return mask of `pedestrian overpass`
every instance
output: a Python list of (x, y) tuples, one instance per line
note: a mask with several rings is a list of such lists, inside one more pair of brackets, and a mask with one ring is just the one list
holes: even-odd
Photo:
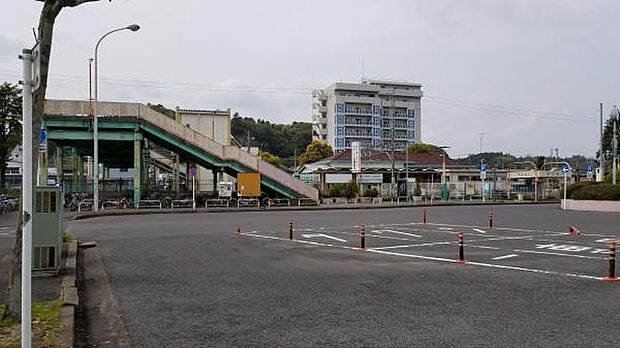
[[(291, 199), (308, 198), (318, 201), (318, 190), (301, 182), (286, 172), (241, 149), (234, 145), (223, 145), (201, 133), (187, 127), (143, 104), (118, 102), (97, 102), (99, 150), (99, 162), (109, 168), (135, 168), (134, 189), (134, 202), (139, 200), (146, 180), (145, 171), (145, 158), (149, 157), (148, 143), (153, 142), (177, 154), (183, 159), (211, 170), (216, 178), (217, 173), (225, 173), (235, 177), (238, 173), (257, 172), (261, 174), (261, 187), (263, 191), (282, 197)], [(46, 100), (42, 127), (47, 130), (48, 140), (62, 147), (73, 147), (82, 156), (93, 155), (93, 140), (92, 121), (89, 117), (91, 106), (88, 101), (69, 100)]]

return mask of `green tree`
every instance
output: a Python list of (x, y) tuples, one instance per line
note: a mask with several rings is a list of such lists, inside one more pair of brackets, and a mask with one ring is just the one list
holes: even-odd
[(279, 157), (274, 155), (269, 152), (261, 150), (260, 149), (259, 154), (260, 158), (266, 162), (271, 164), (275, 166), (279, 166), (281, 165)]
[[(231, 133), (234, 138), (245, 147), (250, 136), (250, 146), (257, 146), (283, 159), (292, 159), (295, 153), (307, 147), (311, 140), (312, 135), (311, 124), (306, 122), (294, 122), (291, 124), (274, 124), (261, 119), (255, 120), (250, 117), (242, 117), (236, 112), (231, 119)], [(293, 162), (291, 160), (286, 162)]]
[(306, 164), (315, 162), (323, 159), (333, 155), (333, 150), (331, 145), (315, 140), (310, 143), (306, 148), (306, 151), (300, 156), (299, 161), (302, 166)]
[(438, 154), (442, 154), (444, 150), (437, 146), (430, 144), (421, 143), (417, 143), (409, 146), (406, 151), (409, 153), (425, 153)]
[(0, 87), (0, 190), (6, 189), (6, 171), (8, 164), (10, 152), (15, 146), (21, 142), (21, 121), (22, 106), (21, 91), (19, 87), (5, 82)]

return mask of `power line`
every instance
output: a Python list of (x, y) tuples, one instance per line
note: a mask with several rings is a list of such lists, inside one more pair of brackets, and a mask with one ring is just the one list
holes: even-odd
[(493, 113), (499, 116), (520, 116), (540, 120), (551, 120), (575, 122), (583, 122), (594, 123), (598, 121), (594, 118), (584, 117), (579, 118), (555, 116), (541, 113), (539, 114), (532, 112), (522, 112), (512, 111), (509, 109), (497, 109), (459, 103), (437, 100), (429, 97), (428, 102), (451, 106), (461, 108), (473, 109), (474, 110), (483, 111), (487, 113)]
[[(313, 89), (308, 87), (298, 86), (253, 86), (235, 85), (227, 86), (199, 83), (187, 83), (153, 80), (114, 78), (102, 78), (99, 82), (104, 85), (123, 87), (191, 91), (229, 92), (274, 95), (308, 95)], [(536, 111), (498, 105), (459, 100), (440, 96), (427, 94), (424, 98), (425, 101), (459, 108), (464, 108), (498, 114), (498, 116), (521, 116), (539, 120), (551, 120), (577, 122), (598, 122), (595, 118), (560, 113)], [(50, 74), (50, 81), (57, 82), (79, 84), (88, 83), (88, 78), (77, 75)], [(19, 79), (21, 75), (17, 70), (0, 69), (0, 75), (15, 77)]]

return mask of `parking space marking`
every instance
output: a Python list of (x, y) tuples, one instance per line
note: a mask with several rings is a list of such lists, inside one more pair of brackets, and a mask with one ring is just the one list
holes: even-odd
[[(566, 273), (522, 267), (487, 263), (468, 261), (464, 266), (468, 265), (481, 267), (502, 269), (533, 273), (569, 277), (592, 280), (602, 280), (605, 278), (583, 274), (570, 273)], [(450, 259), (444, 258), (410, 254), (399, 253), (373, 249), (368, 249), (368, 252), (378, 253), (388, 255), (435, 261), (454, 263), (456, 263), (457, 259)]]
[(328, 235), (320, 233), (316, 234), (302, 234), (302, 237), (307, 238), (313, 238), (320, 237), (330, 239), (344, 243), (348, 242), (347, 241), (347, 240), (342, 239)]
[[(468, 261), (464, 266), (473, 266), (516, 271), (581, 279), (594, 280), (602, 280), (605, 278), (586, 274), (568, 273), (531, 268), (490, 263)], [(453, 263), (457, 263), (456, 259), (395, 252), (387, 251), (387, 249), (403, 248), (407, 247), (429, 245), (453, 244), (454, 241), (447, 242), (425, 243), (374, 248), (370, 248), (365, 251), (379, 254), (403, 257), (423, 260)], [(291, 241), (287, 238), (257, 234), (258, 233), (241, 233), (241, 235), (257, 238), (284, 241), (310, 245), (359, 251), (361, 248), (345, 245), (338, 245), (305, 240), (295, 239)], [(558, 256), (566, 256), (593, 259), (599, 260), (604, 258), (599, 257), (580, 255), (576, 255), (527, 250), (514, 250), (515, 252), (528, 253), (550, 254)], [(497, 240), (506, 239), (523, 239), (523, 237), (517, 238), (505, 237), (503, 238), (493, 238)]]
[(510, 255), (505, 255), (492, 258), (492, 260), (500, 260), (510, 258), (516, 257), (519, 255), (515, 254), (508, 254)]
[(404, 232), (393, 230), (387, 229), (379, 230), (379, 231), (388, 233), (392, 233), (396, 234), (403, 235), (416, 238), (422, 238), (422, 236), (421, 235)]
[(486, 234), (486, 231), (485, 231), (481, 229), (475, 228), (474, 228), (471, 230), (481, 233)]
[(549, 255), (556, 256), (561, 256), (570, 257), (581, 258), (590, 259), (603, 260), (606, 258), (600, 257), (591, 256), (583, 255), (570, 254), (551, 252), (540, 251), (528, 250), (522, 250), (516, 249), (513, 251), (517, 252), (535, 254)]

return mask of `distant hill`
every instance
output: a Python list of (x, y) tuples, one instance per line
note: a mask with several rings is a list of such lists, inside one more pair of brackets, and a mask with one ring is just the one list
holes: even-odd
[[(312, 134), (311, 123), (307, 122), (294, 122), (291, 124), (275, 124), (261, 119), (255, 120), (250, 117), (240, 117), (236, 112), (232, 119), (231, 131), (232, 135), (244, 146), (246, 145), (249, 130), (250, 142), (250, 146), (257, 146), (262, 150), (267, 151), (283, 159), (290, 159), (291, 163), (296, 148), (298, 157), (303, 153), (312, 140)], [(287, 160), (283, 165), (288, 165)]]

